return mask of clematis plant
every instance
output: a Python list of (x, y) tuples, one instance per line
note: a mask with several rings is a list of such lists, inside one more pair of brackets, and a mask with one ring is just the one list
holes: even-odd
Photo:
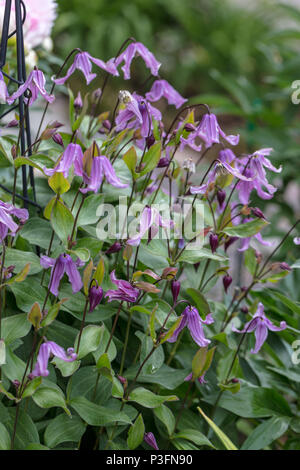
[[(36, 102), (49, 108), (55, 97), (77, 70), (88, 91), (70, 92), (69, 122), (45, 122), (48, 114), (44, 111), (34, 139), (21, 153), (19, 138), (8, 130), (21, 124), (18, 114), (2, 129), (0, 151), (5, 157), (7, 185), (1, 182), (0, 221), (0, 304), (1, 432), (0, 447), (15, 449), (122, 449), (187, 450), (280, 447), (295, 445), (299, 416), (298, 381), (294, 350), (300, 329), (298, 304), (295, 292), (299, 236), (297, 220), (282, 239), (270, 238), (269, 209), (260, 205), (260, 200), (276, 198), (277, 183), (282, 184), (281, 166), (273, 164), (273, 155), (267, 141), (261, 150), (248, 149), (241, 133), (226, 122), (204, 103), (192, 104), (164, 78), (164, 68), (145, 45), (131, 38), (124, 42), (116, 56), (104, 61), (78, 49), (73, 51), (53, 78), (52, 91), (48, 94), (45, 75), (38, 68), (28, 71), (28, 80), (17, 88), (0, 74), (0, 100), (7, 106), (23, 96), (29, 106)], [(122, 82), (134, 75), (134, 60), (142, 60), (152, 76), (135, 88)], [(31, 187), (26, 194), (20, 194), (21, 176), (25, 178), (24, 164), (34, 168), (35, 191)], [(290, 241), (288, 258), (284, 259), (280, 250), (286, 241)], [(106, 84), (118, 77), (119, 93)], [(256, 340), (253, 349), (247, 344), (253, 332)], [(214, 438), (206, 423), (212, 426), (222, 444)], [(99, 76), (102, 89), (91, 88)]]

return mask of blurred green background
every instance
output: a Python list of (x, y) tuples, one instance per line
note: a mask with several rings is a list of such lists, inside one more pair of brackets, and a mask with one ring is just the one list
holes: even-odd
[[(59, 13), (54, 30), (54, 53), (63, 59), (73, 47), (79, 47), (104, 60), (114, 57), (125, 38), (132, 36), (146, 45), (162, 63), (161, 75), (172, 83), (184, 96), (190, 98), (189, 103), (205, 102), (211, 106), (213, 111), (221, 115), (221, 121), (231, 130), (241, 132), (242, 139), (241, 151), (252, 151), (264, 147), (274, 147), (272, 161), (278, 167), (281, 163), (284, 169), (279, 179), (276, 174), (273, 183), (281, 187), (268, 205), (267, 213), (272, 223), (268, 233), (275, 237), (281, 236), (300, 214), (300, 152), (299, 148), (300, 106), (292, 104), (291, 97), (292, 91), (291, 84), (300, 77), (300, 1), (281, 3), (277, 1), (189, 0), (69, 0), (59, 2)], [(279, 255), (280, 259), (292, 260), (299, 257), (299, 249), (289, 240)], [(133, 85), (138, 89), (148, 76), (144, 67), (137, 67)], [(253, 199), (253, 204), (264, 208), (266, 202)], [(120, 81), (116, 80), (116, 87), (120, 88)]]

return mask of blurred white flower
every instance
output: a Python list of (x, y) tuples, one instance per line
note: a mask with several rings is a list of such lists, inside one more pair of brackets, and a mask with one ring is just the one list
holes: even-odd
[[(57, 5), (55, 0), (26, 0), (26, 19), (24, 25), (24, 35), (25, 47), (30, 50), (30, 49), (34, 48), (43, 43), (44, 40), (50, 36), (56, 15), (56, 9)], [(0, 0), (0, 30), (2, 30), (3, 19), (6, 0)], [(14, 1), (12, 7), (12, 12), (10, 22), (10, 32), (14, 31), (15, 25)]]

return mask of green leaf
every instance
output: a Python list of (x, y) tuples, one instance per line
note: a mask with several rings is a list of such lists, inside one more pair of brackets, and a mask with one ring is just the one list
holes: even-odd
[(113, 381), (114, 372), (111, 368), (111, 366), (108, 355), (109, 354), (105, 353), (101, 355), (96, 364), (96, 367), (99, 373), (103, 375), (111, 381)]
[(43, 319), (41, 323), (41, 326), (44, 327), (49, 326), (56, 318), (59, 312), (61, 306), (66, 300), (67, 299), (62, 299), (62, 300), (56, 303), (50, 307), (47, 314)]
[[(40, 281), (32, 276), (30, 279), (28, 278), (21, 283), (15, 283), (10, 286), (10, 288), (15, 296), (18, 308), (25, 312), (28, 312), (36, 301), (43, 305), (44, 300), (46, 295), (46, 289), (40, 285)], [(50, 308), (51, 304), (49, 299), (48, 299), (46, 308)], [(30, 325), (28, 321), (26, 316), (26, 322)]]
[(88, 400), (84, 397), (77, 397), (70, 400), (70, 405), (80, 416), (87, 424), (95, 426), (104, 426), (110, 423), (120, 422), (126, 424), (131, 424), (130, 418), (123, 412), (116, 412), (115, 410), (95, 404)]
[(14, 161), (14, 165), (17, 170), (19, 168), (23, 165), (27, 165), (35, 168), (42, 172), (44, 175), (44, 171), (42, 167), (35, 162), (30, 159), (26, 157), (17, 157)]
[[(52, 230), (51, 226), (48, 221), (43, 219), (39, 217), (31, 217), (26, 223), (22, 229), (21, 236), (26, 240), (33, 245), (37, 245), (43, 248), (48, 249), (50, 241), (52, 234)], [(56, 235), (54, 235), (52, 246), (55, 247), (59, 241)]]
[(256, 234), (261, 231), (261, 229), (267, 225), (268, 225), (268, 222), (262, 219), (258, 218), (254, 220), (246, 223), (231, 227), (226, 227), (221, 231), (231, 237), (235, 237), (244, 238), (250, 237)]
[[(89, 325), (84, 328), (82, 332), (78, 354), (78, 360), (84, 357), (91, 352), (96, 351), (99, 346), (100, 342), (103, 332), (103, 328), (100, 326)], [(75, 342), (75, 350), (77, 350), (77, 346), (79, 337), (79, 333)]]
[(131, 392), (129, 396), (129, 401), (134, 401), (147, 408), (155, 408), (159, 406), (166, 401), (177, 401), (178, 397), (174, 395), (169, 395), (163, 396), (157, 395), (150, 391), (142, 387), (138, 387)]
[(82, 436), (85, 431), (86, 427), (80, 418), (76, 416), (74, 416), (71, 418), (64, 414), (60, 414), (54, 418), (46, 428), (44, 436), (45, 443), (48, 447), (53, 448), (64, 442), (79, 442)]
[(35, 302), (32, 307), (27, 317), (28, 321), (32, 324), (35, 329), (36, 330), (38, 330), (40, 328), (40, 324), (42, 319), (42, 315), (41, 311), (40, 306), (37, 302)]
[(199, 250), (189, 250), (187, 249), (182, 253), (178, 259), (179, 262), (183, 262), (191, 264), (194, 264), (199, 262), (203, 259), (210, 259), (216, 261), (223, 262), (227, 260), (228, 260), (228, 258), (224, 256), (217, 253), (212, 253), (210, 249), (203, 248)]
[(211, 312), (211, 310), (207, 301), (204, 296), (199, 290), (192, 288), (188, 288), (187, 287), (186, 292), (188, 295), (193, 301), (198, 310), (201, 314), (206, 315)]
[(6, 350), (5, 341), (2, 339), (0, 339), (0, 366), (4, 365), (6, 362)]
[(238, 450), (237, 448), (225, 434), (211, 419), (206, 416), (200, 407), (197, 407), (197, 408), (199, 412), (203, 417), (216, 434), (227, 450)]
[(5, 426), (1, 423), (0, 424), (0, 450), (9, 450), (11, 445), (11, 439), (9, 434)]
[(128, 151), (124, 154), (123, 159), (124, 161), (131, 173), (134, 180), (138, 176), (135, 170), (136, 169), (137, 161), (137, 156), (136, 152), (135, 147), (131, 146)]
[(175, 427), (175, 418), (173, 414), (169, 408), (165, 405), (163, 404), (158, 407), (154, 409), (154, 413), (157, 418), (166, 426), (168, 433), (169, 437), (173, 434)]
[(67, 377), (74, 374), (79, 367), (81, 362), (76, 360), (71, 362), (67, 362), (59, 358), (54, 358), (51, 363), (55, 365), (60, 371), (63, 377)]
[(39, 272), (43, 269), (40, 264), (40, 259), (35, 253), (23, 251), (12, 248), (7, 248), (6, 251), (5, 263), (5, 267), (15, 265), (14, 272), (19, 272), (23, 270), (28, 263), (30, 264), (30, 275), (35, 274)]
[(273, 417), (258, 425), (242, 445), (241, 450), (259, 450), (263, 449), (282, 436), (287, 430), (290, 422), (290, 418), (282, 417)]
[(67, 407), (63, 392), (57, 389), (52, 388), (44, 386), (46, 387), (38, 388), (32, 397), (34, 401), (39, 407), (44, 408), (60, 407), (70, 416), (70, 412)]
[(41, 385), (42, 381), (42, 379), (41, 377), (37, 377), (35, 378), (29, 382), (24, 391), (22, 394), (22, 398), (26, 398), (32, 396), (40, 385)]
[(73, 216), (69, 209), (60, 201), (56, 200), (53, 206), (51, 214), (51, 224), (53, 229), (57, 235), (64, 244), (67, 244), (68, 238), (71, 235), (74, 222)]
[(137, 448), (143, 441), (145, 430), (143, 419), (141, 414), (140, 413), (138, 417), (136, 420), (132, 426), (131, 424), (131, 426), (128, 433), (127, 443), (130, 450), (133, 450)]
[(63, 194), (69, 190), (70, 189), (70, 185), (69, 181), (65, 178), (62, 172), (55, 172), (48, 180), (48, 184), (57, 195), (59, 195)]
[(184, 429), (173, 436), (173, 439), (181, 439), (179, 438), (185, 439), (192, 442), (198, 446), (208, 446), (214, 448), (213, 444), (208, 440), (206, 436), (199, 431), (198, 431), (194, 429)]
[(31, 328), (31, 324), (28, 322), (26, 314), (18, 314), (2, 319), (2, 329), (1, 336), (5, 341), (7, 346), (8, 345), (17, 339), (23, 337), (27, 335)]
[[(14, 450), (24, 450), (29, 444), (34, 443), (39, 443), (39, 435), (36, 426), (27, 412), (20, 410), (19, 414), (14, 446)], [(10, 417), (9, 421), (4, 423), (11, 435), (12, 434), (15, 417), (16, 407), (8, 409)]]
[[(99, 220), (100, 216), (96, 214), (98, 214), (98, 208), (103, 201), (103, 195), (99, 194), (93, 194), (85, 198), (82, 208), (79, 214), (77, 226), (81, 226), (90, 225), (95, 223)], [(78, 208), (77, 204), (74, 208), (73, 213), (77, 213)]]
[(160, 159), (161, 155), (161, 143), (159, 142), (150, 147), (150, 148), (145, 154), (143, 160), (143, 164), (144, 166), (142, 170), (139, 174), (139, 176), (142, 176), (152, 171), (157, 165)]

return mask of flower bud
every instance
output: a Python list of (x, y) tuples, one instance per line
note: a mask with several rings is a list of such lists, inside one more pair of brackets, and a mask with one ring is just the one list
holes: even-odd
[(76, 111), (80, 111), (82, 109), (83, 105), (82, 99), (80, 91), (79, 91), (76, 98), (75, 97), (74, 103), (74, 107)]
[(231, 381), (231, 383), (239, 383), (239, 380), (236, 378), (232, 378)]
[(258, 208), (257, 207), (253, 208), (251, 207), (252, 214), (259, 218), (265, 219), (265, 217), (262, 211)]
[(146, 144), (148, 149), (155, 143), (155, 139), (153, 134), (152, 134), (146, 138)]
[(92, 312), (97, 306), (101, 301), (103, 296), (103, 290), (97, 283), (97, 286), (95, 285), (92, 286), (89, 291), (89, 306), (90, 304), (89, 312)]
[(223, 278), (223, 284), (225, 292), (227, 293), (227, 291), (232, 282), (232, 279), (230, 275), (228, 274), (226, 274)]
[(212, 253), (213, 253), (217, 250), (219, 242), (218, 235), (211, 233), (209, 237), (209, 241)]
[(102, 125), (105, 129), (110, 130), (111, 128), (111, 124), (109, 120), (107, 119), (103, 121), (102, 124)]
[(222, 207), (223, 204), (225, 200), (226, 196), (226, 192), (223, 190), (218, 190), (217, 193), (217, 199), (220, 207)]
[(117, 241), (106, 250), (105, 254), (110, 254), (115, 253), (121, 250), (122, 248), (122, 247), (121, 243)]
[(184, 127), (184, 131), (185, 130), (188, 132), (192, 132), (196, 130), (196, 127), (191, 123), (186, 123)]
[(63, 140), (60, 134), (58, 133), (56, 133), (52, 135), (52, 138), (54, 142), (63, 147), (64, 147)]
[(150, 446), (156, 450), (159, 450), (155, 437), (152, 432), (149, 432), (144, 434), (144, 441)]
[(292, 271), (292, 268), (285, 262), (281, 262), (280, 264), (280, 268), (283, 270)]
[(180, 291), (181, 284), (179, 280), (173, 279), (171, 283), (171, 289), (173, 297), (173, 301), (175, 305), (176, 302)]
[(126, 378), (120, 375), (117, 375), (118, 380), (121, 382), (125, 389), (127, 386), (128, 382)]
[(19, 125), (19, 121), (15, 119), (14, 119), (7, 124), (7, 128), (16, 127)]
[(238, 237), (229, 237), (225, 242), (224, 246), (225, 250), (226, 252), (227, 250), (234, 242), (238, 240)]
[(164, 279), (170, 280), (172, 279), (176, 276), (178, 269), (174, 267), (168, 267), (164, 269), (161, 278)]
[(162, 157), (159, 161), (157, 165), (157, 168), (163, 168), (168, 166), (170, 162), (170, 159), (167, 157)]
[(242, 308), (240, 309), (243, 314), (248, 314), (249, 309), (248, 308), (247, 306), (242, 306), (244, 307), (240, 307)]
[(101, 88), (99, 88), (95, 90), (94, 91), (92, 95), (93, 102), (94, 101), (98, 101), (102, 94), (102, 92)]

